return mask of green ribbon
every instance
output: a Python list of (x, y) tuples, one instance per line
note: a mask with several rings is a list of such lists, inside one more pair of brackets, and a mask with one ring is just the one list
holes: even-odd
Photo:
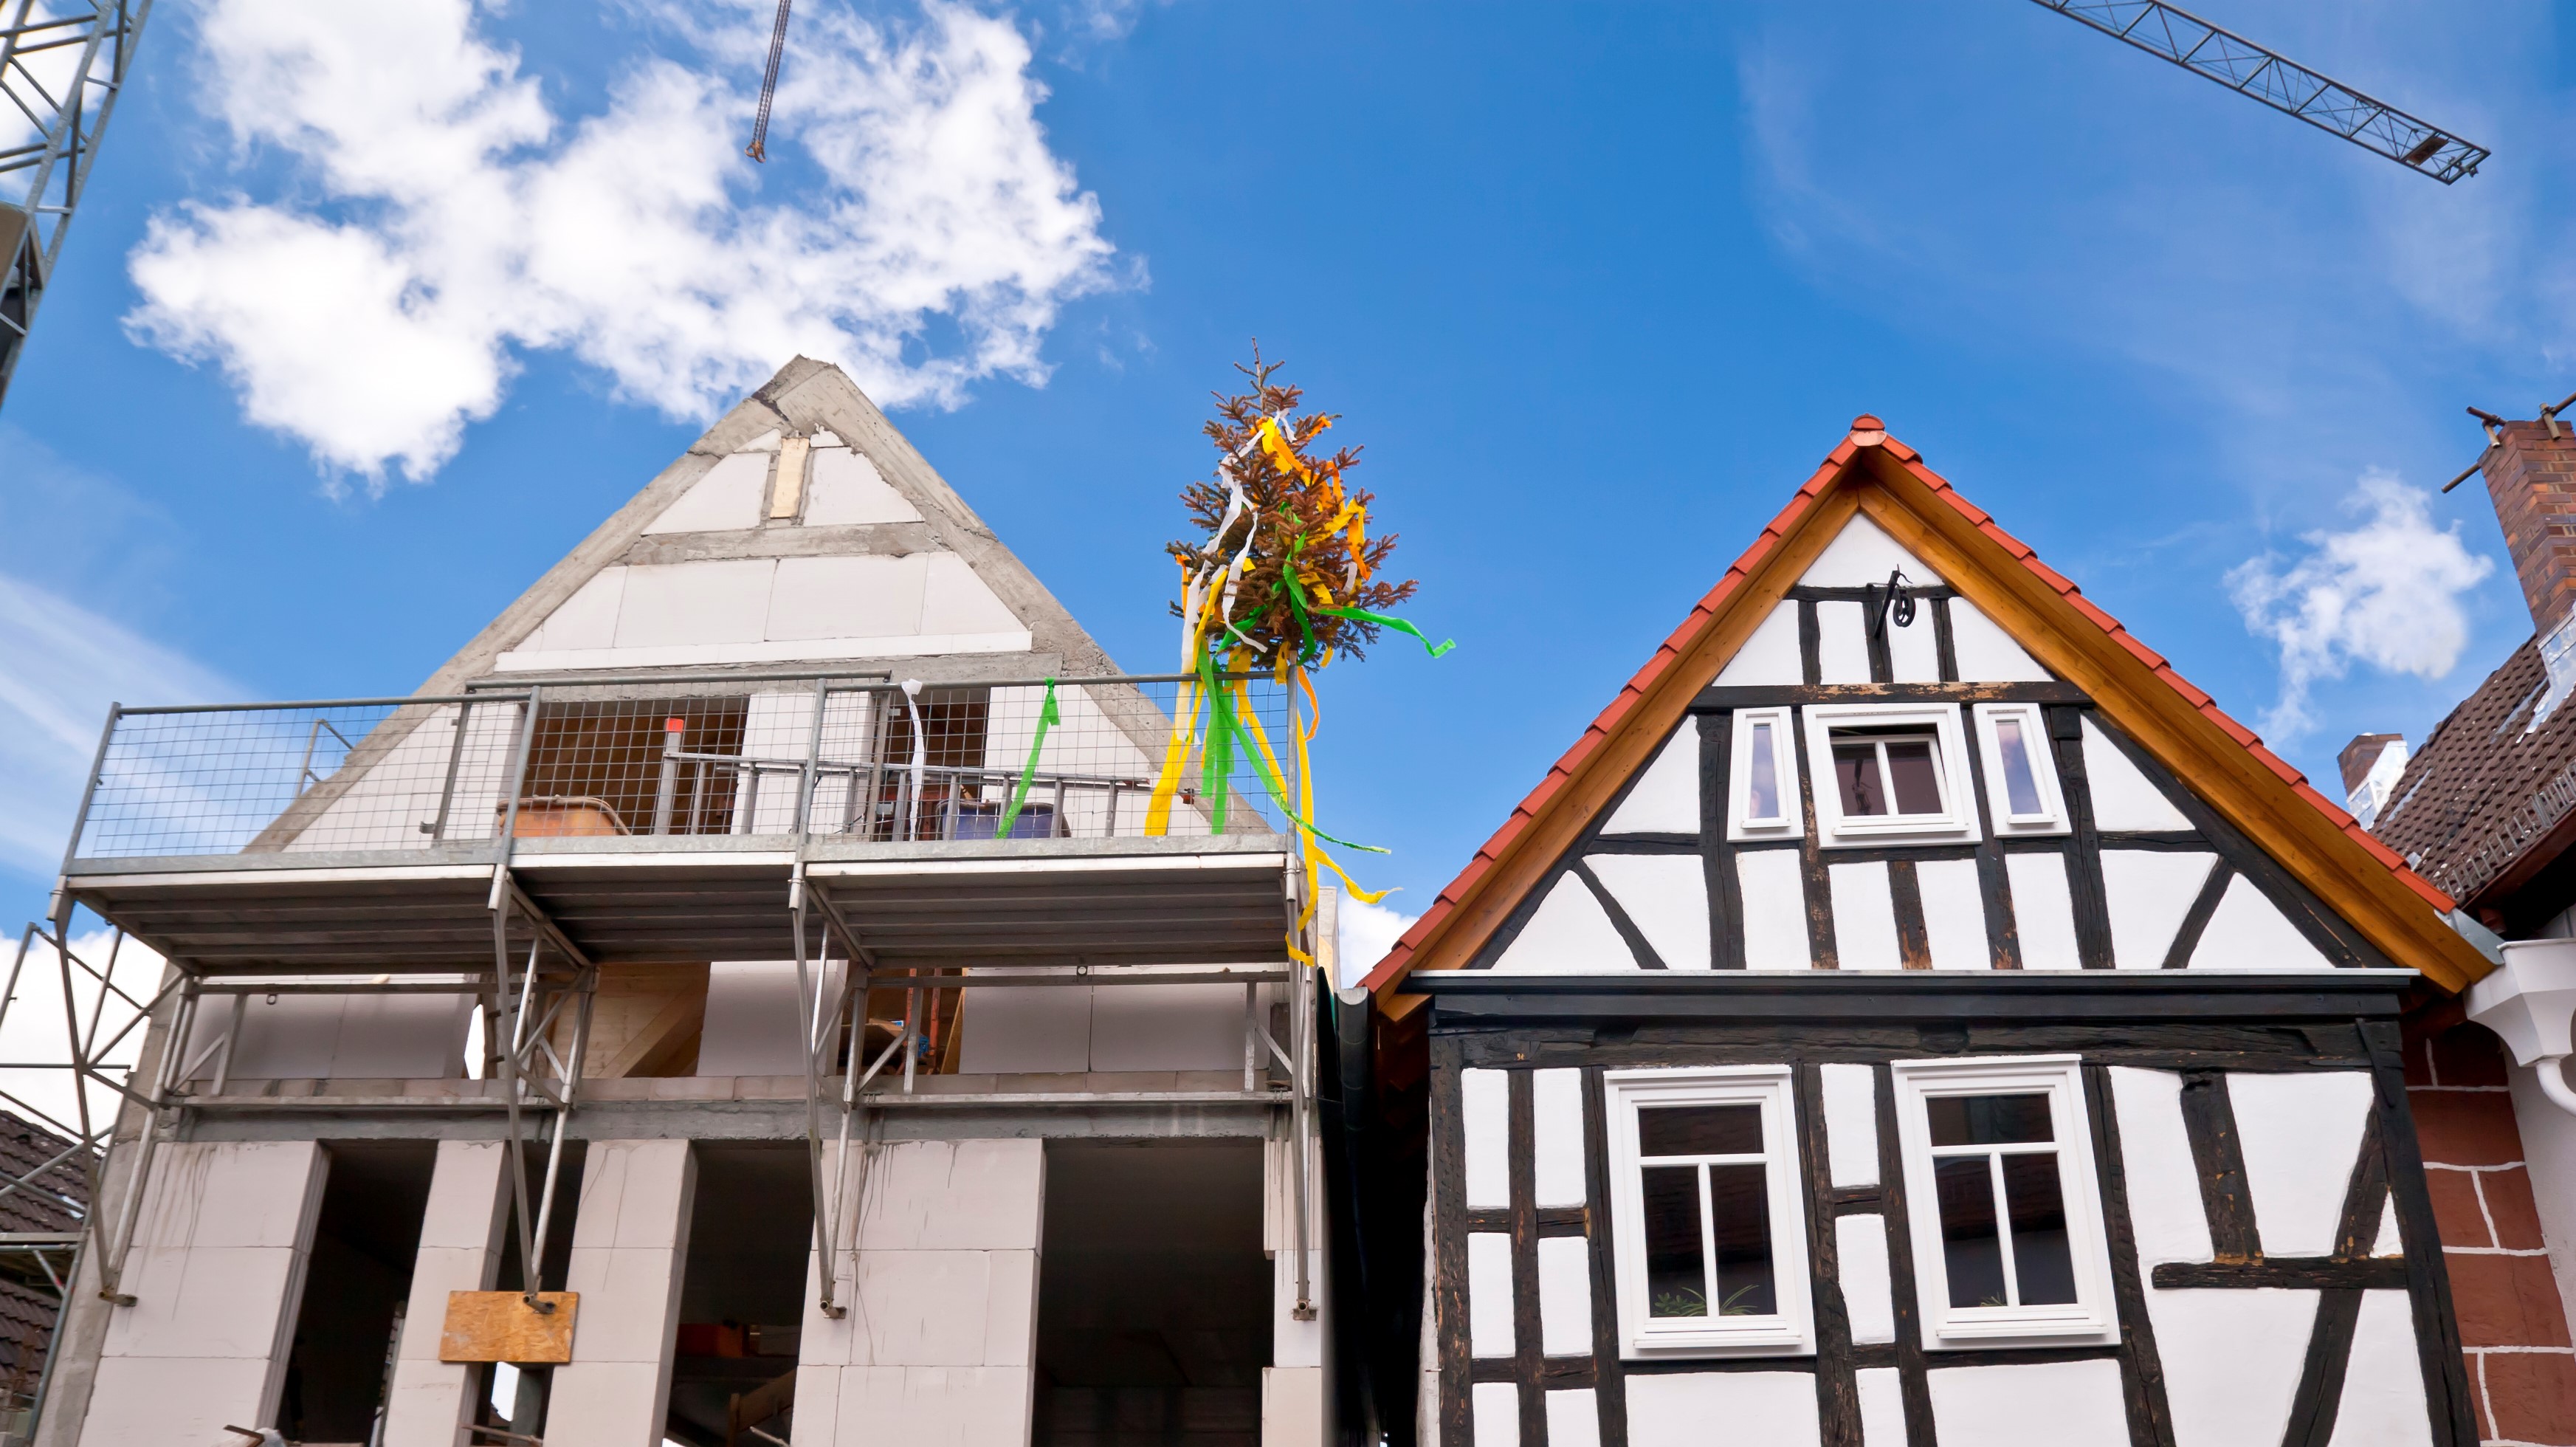
[(1202, 691), (1210, 698), (1208, 741), (1203, 753), (1203, 789), (1214, 797), (1214, 832), (1222, 833), (1234, 754), (1238, 749), (1258, 781), (1264, 785), (1288, 821), (1304, 833), (1345, 848), (1380, 854), (1391, 854), (1391, 849), (1349, 841), (1323, 832), (1298, 813), (1290, 801), (1283, 780), (1270, 769), (1233, 707), (1230, 690), (1222, 684), (1213, 652), (1201, 658), (1200, 674)]
[(1046, 680), (1045, 693), (1029, 755), (1021, 773), (1014, 792), (996, 825), (995, 839), (1008, 839), (1028, 797), (1048, 729), (1062, 722), (1057, 700), (1055, 680), (1051, 677)]
[(1408, 621), (1394, 616), (1358, 608), (1322, 607), (1314, 611), (1322, 613), (1376, 624), (1413, 636), (1425, 646), (1429, 656), (1436, 659), (1455, 647), (1454, 639), (1444, 641), (1435, 646), (1417, 627)]

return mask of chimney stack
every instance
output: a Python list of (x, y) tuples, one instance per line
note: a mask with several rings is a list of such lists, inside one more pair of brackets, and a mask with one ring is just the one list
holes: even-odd
[(2347, 807), (2365, 829), (2371, 828), (2404, 771), (2409, 754), (2401, 734), (2379, 733), (2355, 736), (2338, 755), (2341, 776), (2347, 795)]
[(2551, 409), (2533, 422), (2511, 422), (2472, 410), (2487, 425), (2492, 444), (2479, 461), (2534, 623), (2549, 686), (2546, 695), (2534, 709), (2525, 731), (2537, 729), (2576, 688), (2576, 421), (2561, 422)]

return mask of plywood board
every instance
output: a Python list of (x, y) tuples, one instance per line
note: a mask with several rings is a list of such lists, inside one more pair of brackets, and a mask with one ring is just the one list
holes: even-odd
[(448, 1363), (506, 1362), (516, 1364), (545, 1365), (570, 1363), (579, 1294), (572, 1292), (539, 1292), (538, 1301), (552, 1306), (551, 1312), (533, 1309), (517, 1291), (451, 1291), (440, 1345), (439, 1360)]

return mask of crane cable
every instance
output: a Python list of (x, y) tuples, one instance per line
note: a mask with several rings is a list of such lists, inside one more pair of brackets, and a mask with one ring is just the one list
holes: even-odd
[(755, 163), (765, 163), (765, 139), (782, 61), (792, 0), (779, 0), (756, 117), (752, 140), (745, 153)]

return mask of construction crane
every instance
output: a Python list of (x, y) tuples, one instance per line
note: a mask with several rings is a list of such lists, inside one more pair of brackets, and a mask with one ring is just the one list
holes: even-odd
[(753, 136), (745, 154), (756, 163), (765, 163), (765, 140), (783, 56), (783, 49), (788, 29), (792, 0), (779, 0), (767, 57), (764, 79), (759, 96)]
[(14, 370), (57, 260), (151, 5), (149, 0), (56, 0), (40, 9), (34, 0), (0, 0), (0, 401), (4, 401)]
[(2041, 5), (2447, 184), (2475, 173), (2491, 152), (2296, 63), (2264, 47), (2159, 0), (2035, 0)]

